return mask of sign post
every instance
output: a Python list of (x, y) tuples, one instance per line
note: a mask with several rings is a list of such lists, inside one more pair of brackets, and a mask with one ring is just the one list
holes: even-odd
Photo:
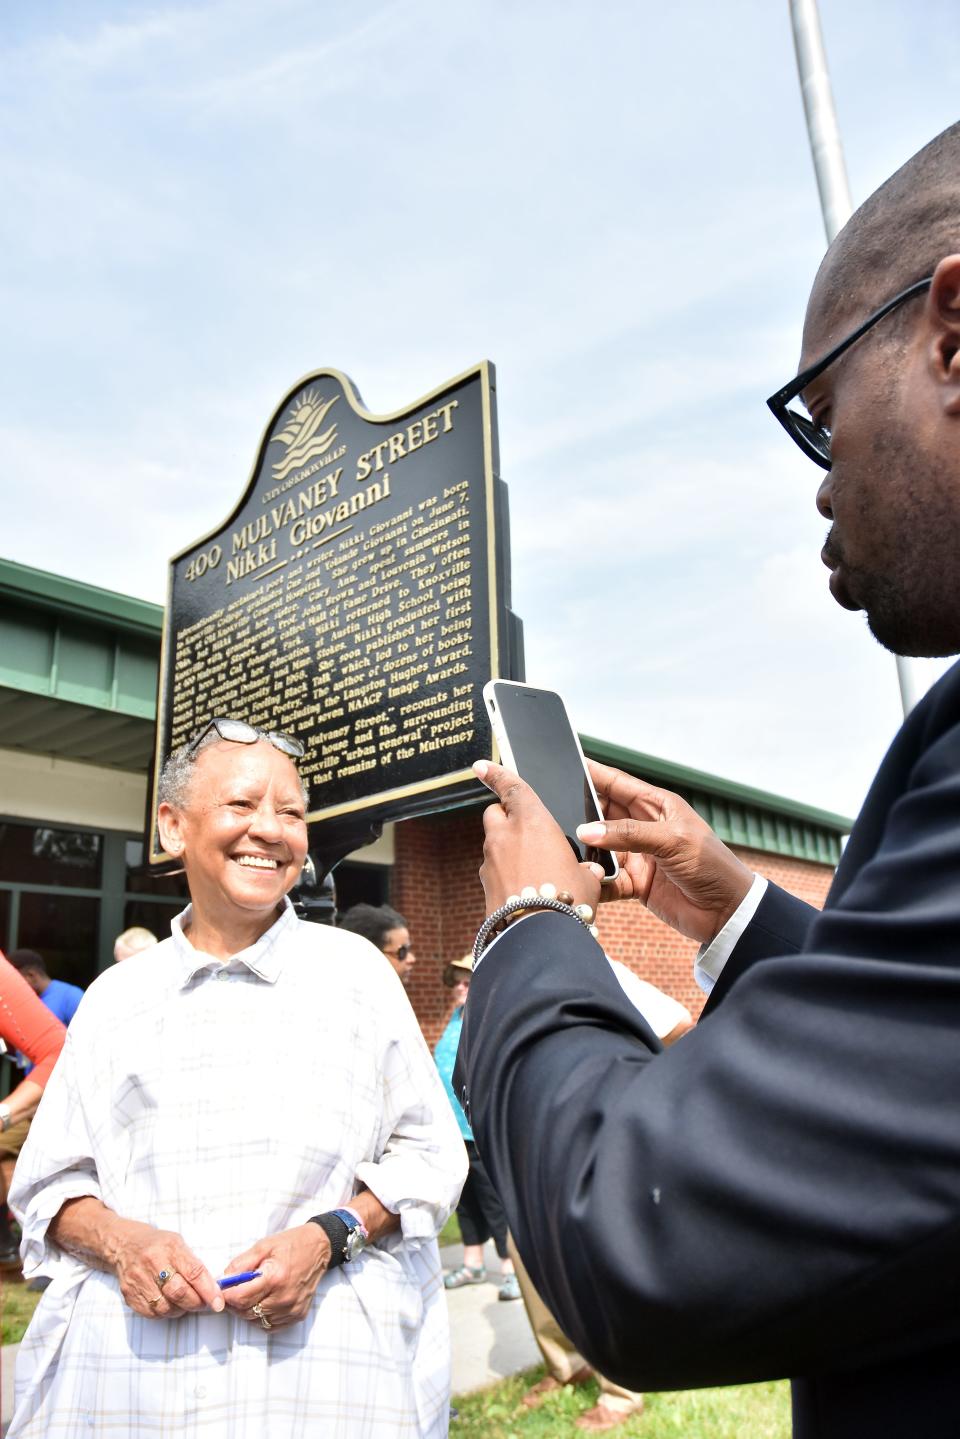
[[(509, 540), (506, 488), (498, 476), (494, 367), (484, 361), (403, 410), (383, 417), (366, 412), (349, 378), (334, 369), (311, 373), (286, 396), (267, 426), (246, 491), (224, 525), (171, 560), (161, 662), (152, 814), (162, 760), (212, 717), (226, 715), (298, 736), (307, 748), (299, 769), (310, 790), (311, 854), (324, 874), (345, 854), (376, 837), (382, 822), (449, 807), (481, 792), (470, 764), (490, 751), (491, 733), (480, 691), (489, 677), (523, 678), (522, 629), (509, 607)], [(151, 833), (150, 861), (165, 861)]]

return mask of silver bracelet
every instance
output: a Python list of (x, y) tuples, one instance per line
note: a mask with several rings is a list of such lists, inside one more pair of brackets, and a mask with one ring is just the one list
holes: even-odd
[(568, 904), (558, 899), (555, 885), (542, 884), (539, 891), (532, 886), (525, 887), (518, 896), (510, 896), (502, 906), (490, 914), (479, 929), (473, 948), (474, 965), (478, 963), (490, 940), (510, 923), (513, 918), (525, 913), (539, 911), (551, 911), (563, 914), (578, 921), (596, 937), (597, 931), (593, 923), (594, 913), (591, 907), (585, 904), (576, 905)]
[(12, 1122), (12, 1114), (9, 1106), (4, 1103), (0, 1103), (0, 1133), (5, 1132), (10, 1126)]

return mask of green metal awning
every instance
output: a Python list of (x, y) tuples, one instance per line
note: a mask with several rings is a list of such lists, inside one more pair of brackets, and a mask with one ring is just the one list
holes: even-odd
[(843, 837), (851, 831), (853, 821), (847, 817), (582, 734), (582, 747), (589, 757), (679, 794), (706, 820), (725, 843), (835, 866), (840, 858)]
[(0, 745), (127, 770), (146, 771), (152, 756), (162, 611), (159, 606), (0, 559)]

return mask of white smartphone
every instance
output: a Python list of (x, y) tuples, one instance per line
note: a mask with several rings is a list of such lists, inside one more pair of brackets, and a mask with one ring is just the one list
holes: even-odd
[(511, 681), (491, 680), (484, 686), (483, 695), (503, 761), (532, 787), (560, 826), (580, 861), (594, 861), (604, 868), (603, 884), (612, 882), (620, 870), (614, 854), (585, 845), (575, 836), (578, 824), (604, 819), (581, 747), (561, 696), (554, 692)]

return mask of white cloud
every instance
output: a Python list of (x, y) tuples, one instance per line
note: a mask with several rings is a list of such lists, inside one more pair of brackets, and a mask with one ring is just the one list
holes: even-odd
[(132, 63), (143, 60), (145, 53), (168, 41), (179, 51), (190, 32), (196, 33), (201, 22), (195, 10), (167, 6), (166, 10), (156, 9), (125, 22), (93, 20), (88, 29), (68, 34), (61, 30), (48, 35), (40, 35), (21, 55), (21, 63), (33, 64), (50, 71), (60, 71), (70, 75), (75, 83), (80, 75), (92, 74), (96, 76), (107, 70), (127, 71)]

